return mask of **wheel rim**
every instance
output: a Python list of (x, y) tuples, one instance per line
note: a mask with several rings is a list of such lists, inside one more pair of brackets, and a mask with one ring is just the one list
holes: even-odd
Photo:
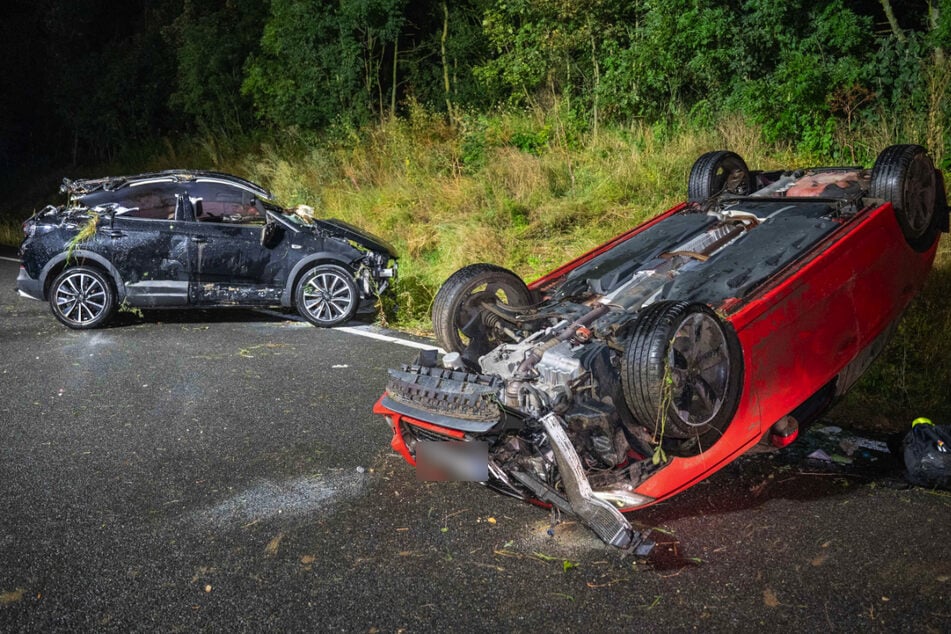
[(81, 272), (70, 275), (63, 279), (56, 290), (55, 297), (57, 309), (64, 319), (79, 325), (89, 324), (101, 316), (106, 309), (107, 297), (106, 289), (101, 281), (96, 277), (87, 273)]
[(668, 360), (671, 383), (671, 404), (677, 414), (686, 424), (696, 427), (708, 424), (716, 417), (722, 407), (728, 387), (730, 372), (730, 362), (726, 338), (721, 326), (714, 316), (702, 312), (690, 315), (681, 322), (672, 339), (668, 354)]
[(934, 181), (934, 173), (927, 160), (919, 157), (912, 162), (904, 187), (903, 196), (906, 207), (903, 211), (909, 228), (914, 237), (922, 236), (931, 224), (936, 195)]
[[(481, 283), (469, 290), (456, 316), (455, 324), (456, 334), (464, 346), (468, 345), (471, 338), (464, 333), (473, 325), (474, 321), (482, 318), (483, 308), (484, 303), (509, 305), (509, 298), (518, 295), (503, 283), (493, 283)], [(494, 337), (489, 336), (489, 343), (494, 342)]]
[(748, 193), (747, 186), (746, 172), (742, 166), (732, 159), (729, 158), (718, 166), (714, 176), (714, 184), (713, 191), (717, 192), (721, 191), (739, 195), (744, 195)]
[(318, 321), (328, 323), (346, 318), (349, 314), (353, 305), (354, 297), (350, 286), (342, 276), (332, 272), (320, 272), (308, 280), (303, 289), (303, 302), (306, 311)]

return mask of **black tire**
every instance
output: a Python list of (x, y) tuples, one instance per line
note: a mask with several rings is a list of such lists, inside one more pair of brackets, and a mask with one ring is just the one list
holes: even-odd
[(895, 211), (897, 221), (908, 244), (917, 252), (924, 252), (932, 246), (940, 233), (940, 214), (936, 213), (939, 181), (933, 164), (924, 147), (917, 145), (894, 145), (888, 147), (879, 154), (872, 170), (869, 194), (874, 198), (879, 198), (891, 203)]
[[(627, 403), (636, 420), (654, 433), (657, 440), (686, 439), (687, 443), (679, 443), (686, 453), (695, 453), (712, 446), (732, 420), (738, 406), (743, 384), (743, 361), (739, 341), (731, 326), (705, 304), (665, 301), (650, 305), (638, 317), (631, 337), (626, 346), (621, 366), (622, 389)], [(669, 388), (664, 386), (669, 376)]]
[(344, 267), (334, 264), (321, 264), (306, 271), (299, 279), (295, 291), (295, 305), (300, 315), (318, 327), (332, 327), (348, 322), (359, 308), (360, 298), (352, 273)]
[[(514, 307), (531, 305), (531, 293), (521, 278), (507, 269), (490, 264), (481, 263), (467, 266), (457, 271), (444, 282), (435, 296), (432, 312), (433, 326), (437, 341), (446, 351), (463, 353), (469, 345), (471, 337), (464, 332), (474, 333), (473, 327), (481, 331), (482, 303), (493, 298), (499, 303)], [(483, 354), (498, 344), (490, 330), (486, 330), (478, 343), (476, 354)]]
[(752, 177), (743, 159), (734, 152), (721, 150), (706, 153), (699, 157), (692, 166), (688, 181), (688, 200), (692, 202), (701, 202), (720, 194), (726, 193), (738, 195), (747, 195), (752, 193), (753, 187)]
[(59, 321), (69, 328), (81, 330), (98, 328), (107, 324), (116, 311), (116, 296), (111, 282), (101, 270), (90, 266), (76, 266), (64, 269), (54, 280), (49, 289), (48, 297), (52, 313)]

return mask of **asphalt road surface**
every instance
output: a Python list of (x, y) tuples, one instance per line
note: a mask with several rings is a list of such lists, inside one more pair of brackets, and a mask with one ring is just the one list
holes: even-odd
[(671, 501), (631, 516), (659, 544), (645, 561), (607, 547), (574, 522), (465, 483), (420, 483), (389, 447), (389, 432), (370, 409), (382, 391), (387, 368), (414, 359), (413, 348), (340, 330), (321, 330), (273, 312), (239, 311), (122, 314), (113, 327), (93, 332), (71, 332), (55, 321), (46, 305), (13, 293), (17, 265), (6, 252), (0, 270), (0, 631), (281, 631), (412, 632), (445, 631), (759, 631), (781, 627), (799, 631), (950, 631), (951, 622), (951, 496), (909, 487), (892, 475), (819, 468), (771, 453), (743, 459)]

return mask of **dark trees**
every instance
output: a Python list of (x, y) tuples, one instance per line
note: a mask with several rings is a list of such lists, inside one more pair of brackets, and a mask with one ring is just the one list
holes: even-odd
[(396, 116), (411, 103), (459, 117), (498, 105), (556, 108), (580, 128), (595, 130), (600, 123), (690, 121), (704, 125), (727, 113), (740, 113), (758, 124), (770, 139), (791, 141), (818, 153), (833, 151), (836, 136), (873, 121), (897, 130), (903, 120), (923, 121), (928, 144), (939, 154), (947, 143), (951, 74), (945, 52), (951, 41), (951, 0), (862, 0), (626, 0), (201, 0), (8, 0), (0, 26), (5, 91), (0, 98), (0, 166), (106, 160), (161, 137), (192, 134), (245, 135), (259, 127), (317, 129), (340, 123), (359, 125)]

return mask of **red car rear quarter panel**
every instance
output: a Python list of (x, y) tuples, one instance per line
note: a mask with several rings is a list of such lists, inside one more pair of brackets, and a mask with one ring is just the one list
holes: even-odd
[(743, 348), (749, 387), (759, 400), (762, 431), (790, 412), (834, 377), (899, 316), (922, 285), (934, 259), (936, 245), (925, 253), (917, 253), (908, 246), (899, 228), (891, 204), (885, 204), (848, 224), (821, 252), (775, 286), (765, 290), (731, 318)]
[(686, 458), (673, 458), (669, 464), (639, 486), (636, 490), (638, 494), (653, 498), (653, 502), (658, 502), (684, 490), (715, 472), (757, 443), (761, 435), (760, 426), (759, 404), (756, 395), (750, 388), (749, 373), (744, 380), (744, 397), (741, 401), (732, 422), (718, 442), (697, 456)]
[(778, 282), (759, 291), (730, 318), (740, 340), (744, 359), (744, 389), (735, 417), (719, 441), (700, 455), (689, 458), (674, 458), (670, 464), (640, 486), (636, 492), (659, 500), (672, 496), (715, 472), (751, 447), (769, 427), (823, 387), (894, 321), (899, 317), (924, 282), (934, 260), (937, 244), (923, 254), (913, 251), (905, 240), (889, 203), (855, 217), (825, 243), (814, 257), (798, 264)]

